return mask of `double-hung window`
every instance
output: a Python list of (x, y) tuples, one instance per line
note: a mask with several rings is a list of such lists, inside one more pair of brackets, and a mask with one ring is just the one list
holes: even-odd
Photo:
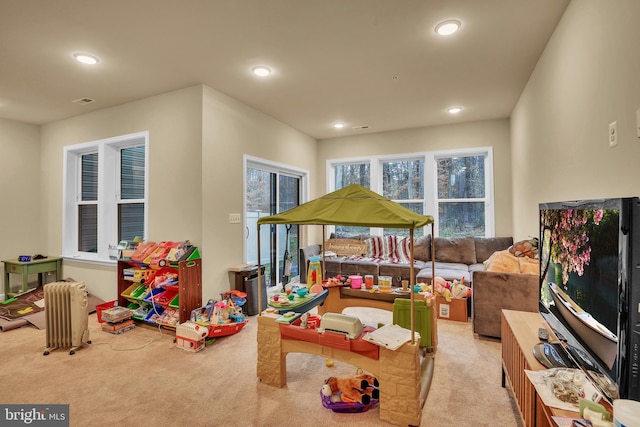
[(444, 237), (467, 236), (493, 236), (493, 204), (490, 197), (492, 185), (487, 185), (490, 179), (487, 172), (492, 170), (488, 156), (484, 153), (461, 153), (456, 155), (448, 154), (435, 156), (435, 166), (437, 178), (436, 192), (437, 215), (439, 235)]
[(63, 237), (63, 257), (79, 260), (99, 262), (108, 262), (113, 260), (118, 242), (122, 240), (131, 240), (137, 237), (146, 239), (147, 222), (148, 166), (148, 132), (138, 133), (65, 147), (64, 152)]
[[(417, 213), (435, 217), (435, 235), (444, 237), (461, 236), (493, 236), (494, 232), (492, 149), (485, 148), (417, 153), (406, 155), (378, 156), (362, 159), (336, 159), (327, 161), (328, 191), (333, 191), (355, 183), (371, 189)], [(369, 234), (376, 235), (382, 234), (407, 235), (407, 230), (336, 226), (336, 232), (345, 235)], [(414, 235), (419, 236), (425, 233), (425, 229), (416, 229)]]

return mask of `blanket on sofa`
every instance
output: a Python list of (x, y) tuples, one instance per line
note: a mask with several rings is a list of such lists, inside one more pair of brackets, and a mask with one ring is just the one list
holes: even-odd
[(484, 263), (485, 267), (485, 271), (494, 272), (517, 273), (539, 275), (539, 260), (537, 259), (524, 256), (517, 257), (509, 250), (495, 251)]

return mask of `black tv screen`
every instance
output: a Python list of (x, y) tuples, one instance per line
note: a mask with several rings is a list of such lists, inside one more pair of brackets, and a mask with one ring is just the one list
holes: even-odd
[(639, 264), (631, 259), (634, 249), (639, 243), (631, 234), (638, 204), (638, 198), (614, 199), (562, 202), (540, 204), (540, 312), (558, 337), (573, 360), (586, 371), (609, 401), (629, 394), (631, 381), (629, 341), (633, 324), (630, 320), (628, 311), (632, 304), (633, 274), (631, 266)]

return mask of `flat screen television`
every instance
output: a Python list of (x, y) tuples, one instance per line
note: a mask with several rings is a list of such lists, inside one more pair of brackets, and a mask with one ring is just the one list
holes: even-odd
[(540, 226), (540, 313), (561, 343), (566, 355), (585, 371), (606, 399), (611, 401), (617, 398), (640, 400), (640, 199), (636, 197), (545, 203), (539, 204)]

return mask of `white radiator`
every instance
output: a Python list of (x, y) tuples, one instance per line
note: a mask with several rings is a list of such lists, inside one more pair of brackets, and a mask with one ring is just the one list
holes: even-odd
[(88, 304), (86, 286), (83, 282), (54, 282), (44, 285), (44, 291), (46, 326), (46, 348), (43, 355), (48, 355), (50, 351), (60, 348), (70, 348), (71, 355), (85, 343), (90, 344), (89, 337), (87, 308)]

